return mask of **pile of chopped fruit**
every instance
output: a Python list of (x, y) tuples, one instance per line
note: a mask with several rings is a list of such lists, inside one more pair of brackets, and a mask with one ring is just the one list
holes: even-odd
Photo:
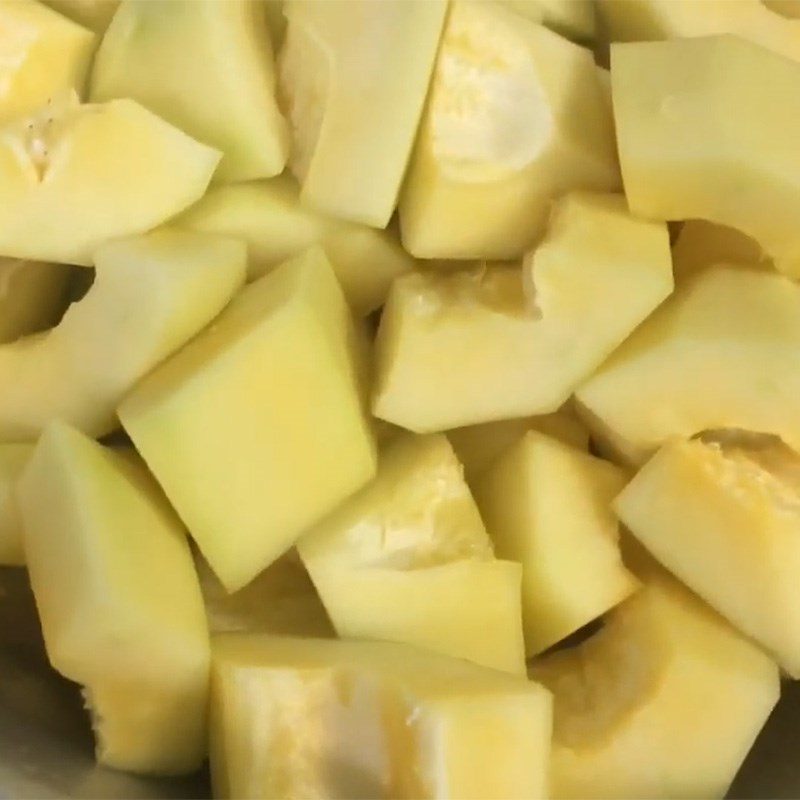
[(452, 800), (722, 798), (779, 698), (781, 677), (800, 678), (800, 46), (799, 0), (0, 0), (0, 565), (28, 571), (51, 667), (82, 687), (102, 764), (148, 776), (192, 773), (208, 758), (217, 798)]

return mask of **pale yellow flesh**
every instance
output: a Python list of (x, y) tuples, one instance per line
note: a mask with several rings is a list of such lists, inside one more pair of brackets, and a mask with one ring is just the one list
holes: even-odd
[(142, 233), (176, 215), (204, 194), (221, 154), (171, 126), (131, 100), (117, 100), (105, 104), (76, 106), (67, 101), (0, 129), (0, 254), (11, 257), (90, 266), (96, 250), (109, 239)]
[(787, 278), (767, 272), (717, 266), (701, 272), (677, 290), (676, 295), (646, 321), (633, 334), (576, 393), (577, 400), (624, 445), (630, 459), (642, 464), (663, 442), (673, 436), (688, 437), (707, 429), (734, 428), (776, 434), (793, 447), (800, 448), (800, 421), (796, 412), (800, 388), (800, 288)]
[(241, 181), (274, 176), (283, 170), (288, 156), (289, 138), (287, 126), (277, 107), (275, 96), (275, 72), (272, 49), (266, 26), (265, 3), (248, 0), (160, 0), (156, 2), (124, 2), (106, 32), (93, 65), (91, 95), (95, 103), (128, 96), (193, 137), (220, 150), (224, 155), (214, 178), (223, 181)]
[[(290, 168), (300, 181), (302, 201), (317, 211), (384, 229), (393, 213), (420, 118), (447, 8), (445, 0), (427, 0), (423, 3), (392, 0), (333, 3), (326, 0), (295, 0), (284, 7), (288, 23), (279, 65), (279, 89), (293, 134)], [(353, 180), (353, 165), (358, 164), (358, 180)]]
[(672, 248), (673, 269), (676, 281), (684, 281), (703, 269), (721, 264), (739, 264), (754, 269), (772, 270), (774, 266), (753, 239), (735, 229), (702, 220), (689, 220), (683, 224)]
[(102, 447), (60, 422), (47, 428), (22, 474), (17, 493), (23, 523), (25, 555), (50, 662), (63, 675), (84, 685), (87, 703), (93, 715), (99, 761), (109, 766), (143, 773), (178, 774), (199, 768), (206, 751), (206, 708), (210, 651), (201, 595), (184, 530), (146, 470), (132, 458)]
[(73, 273), (71, 268), (65, 265), (0, 258), (0, 343), (12, 342), (23, 336), (43, 330), (56, 323), (66, 307), (68, 283)]
[(800, 64), (732, 35), (653, 42), (614, 44), (611, 55), (612, 90), (619, 151), (626, 195), (632, 212), (645, 218), (666, 220), (703, 219), (740, 230), (755, 239), (779, 269), (794, 277), (800, 274), (800, 247), (796, 234), (796, 220), (800, 210), (800, 170), (793, 155), (800, 132)]
[(215, 792), (220, 798), (313, 796), (474, 800), (490, 797), (535, 799), (545, 797), (551, 720), (550, 697), (540, 686), (525, 680), (405, 646), (387, 643), (327, 641), (248, 636), (224, 636), (215, 638), (211, 712), (211, 768)]
[(573, 189), (612, 191), (621, 186), (613, 139), (613, 124), (591, 53), (517, 13), (502, 2), (458, 2), (452, 4), (434, 72), (426, 113), (421, 126), (399, 208), (404, 247), (419, 258), (480, 259), (511, 259), (520, 257), (539, 238), (545, 226), (551, 201)]
[(200, 231), (238, 237), (247, 242), (249, 257), (249, 277), (253, 279), (263, 275), (287, 259), (316, 244), (321, 245), (330, 260), (343, 291), (355, 313), (360, 316), (368, 314), (383, 304), (393, 278), (411, 270), (415, 262), (402, 248), (390, 232), (324, 216), (301, 203), (296, 182), (290, 175), (284, 174), (274, 179), (212, 188), (201, 201), (176, 220), (177, 225)]
[(520, 565), (494, 560), (492, 547), (453, 450), (444, 436), (413, 437), (406, 435), (393, 439), (382, 453), (376, 478), (298, 541), (298, 550), (340, 636), (404, 642), (520, 675), (524, 670), (520, 596)]
[(335, 636), (334, 630), (312, 582), (296, 551), (292, 549), (282, 556), (238, 592), (228, 593), (201, 554), (195, 553), (195, 564), (200, 582), (210, 633), (220, 633), (243, 632), (319, 637)]
[(241, 588), (290, 547), (300, 534), (373, 477), (377, 463), (373, 435), (362, 404), (359, 368), (362, 346), (332, 268), (322, 252), (315, 249), (287, 262), (240, 293), (211, 327), (153, 372), (125, 399), (118, 412), (122, 423), (175, 506), (210, 565), (229, 592)]
[(499, 556), (522, 563), (522, 602), (526, 649), (529, 656), (542, 652), (608, 611), (636, 590), (639, 583), (623, 565), (618, 546), (618, 526), (609, 504), (627, 481), (623, 470), (533, 430), (506, 451), (474, 482), (475, 497)]
[[(595, 6), (611, 41), (643, 41), (731, 34), (753, 42), (789, 58), (800, 60), (800, 24), (788, 17), (797, 16), (800, 9), (795, 0), (603, 0)], [(787, 9), (795, 9), (795, 14), (786, 14), (787, 19), (780, 17)]]
[(567, 406), (558, 411), (545, 415), (499, 421), (480, 425), (457, 428), (447, 432), (447, 436), (463, 466), (466, 480), (470, 484), (495, 461), (502, 452), (521, 438), (528, 430), (535, 430), (553, 437), (565, 443), (582, 450), (587, 450), (589, 445), (589, 432)]
[(96, 437), (116, 429), (116, 406), (131, 387), (164, 358), (184, 344), (219, 313), (245, 280), (245, 247), (237, 241), (166, 229), (111, 243), (96, 253), (96, 280), (83, 300), (70, 306), (60, 323), (49, 331), (0, 345), (0, 380), (6, 388), (0, 395), (0, 437), (8, 441), (33, 441), (52, 419), (65, 421)]
[(557, 652), (534, 664), (530, 674), (554, 692), (554, 736), (551, 766), (551, 797), (556, 798), (665, 798), (722, 798), (780, 695), (779, 671), (769, 657), (670, 577), (656, 573), (646, 576), (647, 585), (610, 615), (601, 631), (579, 647)]
[(593, 40), (596, 34), (596, 25), (594, 4), (588, 0), (505, 0), (506, 4), (517, 13), (522, 15), (535, 22), (539, 22), (554, 30), (578, 41), (585, 42)]
[(547, 237), (520, 268), (499, 265), (448, 274), (416, 273), (395, 280), (383, 313), (376, 345), (376, 372), (372, 410), (377, 417), (421, 433), (556, 411), (570, 395), (673, 289), (668, 237), (665, 225), (636, 219), (628, 213), (622, 196), (572, 193), (555, 205)]
[(106, 30), (121, 0), (43, 0), (45, 4), (67, 17), (74, 20), (89, 29), (101, 34)]
[(13, 0), (0, 3), (0, 34), (2, 38), (2, 60), (0, 64), (0, 125), (6, 125), (13, 120), (47, 108), (69, 92), (82, 93), (96, 41), (93, 33), (34, 0)]
[(773, 447), (740, 448), (711, 442), (675, 440), (666, 444), (643, 468), (613, 504), (623, 523), (653, 555), (732, 623), (767, 649), (790, 675), (800, 676), (800, 606), (796, 599), (796, 577), (800, 568), (800, 493), (797, 488), (800, 461), (792, 452)]
[(1, 444), (0, 449), (0, 566), (24, 566), (25, 560), (22, 524), (14, 492), (15, 484), (33, 450), (33, 446), (26, 444)]

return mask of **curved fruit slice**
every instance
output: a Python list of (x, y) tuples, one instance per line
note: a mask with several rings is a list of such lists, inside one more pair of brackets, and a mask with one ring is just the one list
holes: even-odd
[(0, 565), (23, 566), (25, 561), (22, 524), (14, 494), (15, 484), (33, 450), (33, 444), (0, 444)]
[(67, 304), (68, 285), (72, 272), (70, 266), (0, 258), (0, 343), (15, 341), (21, 337), (44, 329), (53, 325), (57, 320)]
[(476, 501), (499, 556), (522, 564), (522, 606), (527, 656), (533, 656), (544, 651), (604, 614), (634, 592), (639, 584), (623, 565), (618, 545), (619, 527), (609, 505), (625, 485), (627, 474), (617, 467), (532, 430), (503, 454), (476, 482), (474, 488)]
[(748, 440), (673, 440), (661, 448), (618, 497), (614, 506), (621, 520), (645, 547), (663, 564), (732, 623), (774, 655), (783, 668), (794, 677), (800, 677), (800, 604), (797, 600), (797, 577), (800, 572), (800, 457), (771, 437), (752, 439)]
[(546, 797), (551, 727), (551, 699), (548, 691), (529, 681), (399, 644), (232, 635), (216, 637), (213, 650), (211, 718), (211, 766), (215, 795), (221, 798), (258, 797), (387, 797), (418, 800), (484, 800), (489, 797), (536, 800)]
[(18, 495), (24, 528), (26, 558), (49, 659), (58, 672), (83, 685), (87, 704), (94, 716), (98, 761), (107, 765), (136, 772), (170, 774), (189, 772), (199, 767), (205, 755), (209, 644), (199, 587), (184, 529), (141, 463), (99, 445), (64, 424), (56, 423), (46, 429), (19, 482)]
[(195, 561), (211, 634), (233, 632), (266, 633), (280, 635), (327, 637), (334, 635), (333, 628), (314, 586), (296, 551), (292, 549), (278, 559), (241, 590), (228, 594), (203, 557), (196, 553)]
[(685, 279), (705, 268), (722, 264), (740, 264), (752, 268), (759, 268), (770, 271), (775, 267), (754, 240), (738, 230), (703, 220), (689, 220), (683, 224), (672, 248), (673, 269), (676, 281)]
[(212, 188), (204, 198), (175, 221), (177, 225), (200, 231), (236, 237), (244, 240), (248, 246), (250, 278), (257, 278), (288, 259), (317, 244), (323, 246), (351, 307), (360, 316), (366, 315), (383, 304), (393, 278), (412, 269), (414, 261), (402, 248), (392, 233), (322, 215), (301, 204), (297, 184), (290, 175), (282, 175), (271, 180), (224, 186)]
[(132, 101), (120, 100), (104, 104), (45, 109), (37, 119), (20, 121), (0, 131), (0, 253), (9, 257), (89, 265), (95, 250), (106, 240), (148, 230), (183, 210), (204, 193), (219, 159), (218, 152), (193, 140)]
[(69, 18), (74, 20), (83, 26), (100, 34), (106, 30), (121, 0), (43, 0), (44, 3)]
[(535, 22), (540, 23), (555, 31), (580, 42), (591, 42), (596, 36), (596, 15), (594, 5), (590, 0), (505, 0), (505, 3), (518, 13)]
[(647, 41), (729, 34), (748, 40), (795, 60), (800, 59), (800, 26), (793, 20), (779, 16), (769, 6), (782, 0), (713, 0), (709, 2), (693, 0), (603, 0), (596, 8), (611, 41)]
[(95, 35), (35, 0), (8, 0), (0, 4), (0, 30), (3, 40), (2, 60), (0, 64), (0, 123), (6, 124), (11, 120), (29, 115), (71, 91), (82, 92), (95, 46)]
[(563, 198), (554, 209), (547, 237), (520, 268), (504, 266), (449, 274), (413, 273), (395, 280), (381, 319), (377, 342), (377, 369), (373, 408), (374, 415), (414, 431), (426, 432), (556, 411), (570, 395), (673, 289), (667, 226), (631, 217), (621, 196), (574, 193)]
[(619, 151), (626, 195), (632, 212), (645, 218), (667, 220), (702, 219), (735, 228), (752, 237), (774, 261), (778, 270), (800, 277), (800, 240), (797, 236), (797, 220), (800, 215), (800, 167), (793, 155), (800, 136), (800, 64), (733, 36), (714, 37), (613, 45), (611, 56), (612, 89)]
[(375, 442), (363, 402), (360, 369), (363, 345), (330, 264), (321, 250), (311, 249), (245, 288), (210, 327), (141, 382), (118, 408), (121, 421), (187, 526), (209, 564), (229, 592), (242, 588), (294, 544), (295, 540), (374, 476), (376, 467)]
[(240, 181), (272, 176), (282, 172), (288, 155), (289, 133), (275, 100), (275, 73), (271, 44), (266, 28), (265, 3), (248, 0), (167, 0), (143, 2), (124, 0), (104, 37), (93, 66), (91, 96), (96, 103), (128, 96), (196, 139), (219, 149), (224, 154), (215, 178), (225, 181)]
[(558, 652), (535, 664), (530, 674), (554, 692), (554, 736), (551, 766), (551, 797), (556, 798), (697, 798), (722, 798), (780, 695), (779, 669), (766, 655), (676, 582), (661, 574), (649, 576), (647, 585), (610, 615), (601, 631), (578, 647)]
[(589, 432), (566, 406), (551, 414), (506, 420), (459, 428), (447, 431), (447, 436), (459, 460), (463, 466), (465, 478), (470, 485), (482, 473), (508, 448), (517, 442), (530, 430), (538, 431), (586, 452), (589, 446)]
[[(420, 118), (447, 7), (445, 0), (429, 0), (425, 2), (353, 0), (344, 3), (325, 0), (294, 0), (284, 6), (288, 24), (280, 61), (280, 88), (293, 133), (290, 167), (300, 181), (302, 202), (329, 215), (381, 228), (385, 227), (393, 213)], [(357, 179), (352, 175), (357, 164)]]
[(707, 429), (735, 428), (775, 434), (800, 451), (800, 418), (797, 413), (797, 400), (800, 395), (800, 286), (786, 277), (769, 272), (719, 266), (701, 272), (678, 289), (673, 297), (644, 322), (576, 393), (577, 400), (588, 410), (587, 423), (594, 417), (616, 439), (625, 443), (624, 450), (632, 461), (642, 463), (666, 440), (674, 436), (688, 438)]
[(162, 230), (144, 236), (113, 242), (97, 251), (95, 282), (84, 299), (69, 308), (57, 328), (0, 346), (0, 382), (5, 387), (0, 396), (0, 440), (34, 440), (50, 420), (61, 419), (96, 437), (112, 431), (116, 424), (115, 408), (127, 390), (164, 358), (175, 351), (215, 317), (244, 281), (246, 257), (243, 243), (194, 233)]
[(444, 436), (416, 437), (405, 435), (391, 441), (381, 457), (376, 478), (300, 539), (297, 548), (340, 636), (403, 642), (510, 672), (523, 673), (524, 665), (520, 601), (520, 565), (495, 560), (490, 542), (453, 450)]
[(620, 185), (611, 120), (591, 52), (520, 16), (500, 2), (454, 2), (449, 15), (434, 74), (430, 97), (400, 204), (402, 239), (407, 250), (417, 257), (459, 259), (514, 259), (533, 245), (546, 223), (552, 199), (572, 189), (614, 190)]

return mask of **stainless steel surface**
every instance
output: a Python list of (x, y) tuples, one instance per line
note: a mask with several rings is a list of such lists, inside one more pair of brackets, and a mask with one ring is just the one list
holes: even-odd
[[(205, 775), (179, 780), (145, 780), (98, 767), (93, 762), (91, 737), (76, 687), (54, 675), (47, 667), (38, 631), (35, 609), (23, 570), (0, 568), (0, 800), (26, 800), (30, 798), (208, 798), (208, 783)], [(800, 682), (785, 684), (783, 698), (733, 786), (730, 798), (799, 798), (800, 791)], [(713, 742), (698, 742), (698, 747), (714, 748)]]

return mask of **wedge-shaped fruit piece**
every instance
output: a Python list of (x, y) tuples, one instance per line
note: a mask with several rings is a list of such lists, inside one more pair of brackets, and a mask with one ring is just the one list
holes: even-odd
[(577, 41), (588, 42), (592, 41), (596, 34), (596, 16), (593, 3), (588, 0), (505, 0), (506, 4), (516, 12), (535, 22), (542, 24), (553, 30)]
[(563, 199), (555, 209), (547, 238), (520, 268), (498, 267), (442, 275), (415, 273), (395, 280), (382, 317), (377, 343), (377, 380), (373, 406), (375, 416), (419, 432), (442, 430), (496, 420), (553, 412), (672, 290), (672, 273), (666, 226), (635, 219), (627, 213), (622, 196), (575, 193)]
[(390, 442), (382, 456), (376, 478), (298, 541), (298, 550), (340, 636), (405, 642), (509, 672), (524, 673), (520, 596), (520, 565), (494, 560), (492, 546), (452, 448), (444, 436), (414, 437), (406, 435)]
[(625, 484), (627, 476), (621, 469), (540, 433), (531, 430), (505, 453), (474, 482), (475, 498), (499, 556), (523, 564), (522, 605), (527, 655), (538, 654), (604, 614), (636, 590), (638, 583), (623, 565), (618, 546), (618, 525), (609, 505)]
[(19, 514), (14, 492), (16, 482), (32, 452), (34, 446), (27, 444), (1, 444), (0, 449), (0, 565), (21, 566), (25, 564), (22, 523)]
[(430, 97), (400, 205), (403, 244), (410, 253), (422, 258), (485, 259), (511, 259), (521, 256), (543, 232), (552, 199), (571, 189), (613, 190), (620, 185), (611, 117), (605, 104), (591, 52), (520, 16), (502, 3), (456, 2), (452, 6), (436, 67)]
[[(393, 213), (422, 110), (447, 8), (446, 0), (427, 0), (421, 3), (402, 0), (354, 0), (344, 3), (321, 0), (294, 0), (284, 6), (288, 24), (280, 61), (280, 89), (293, 133), (290, 167), (301, 183), (303, 203), (330, 215), (381, 228), (385, 227)], [(354, 180), (353, 165), (358, 165), (358, 177)]]
[(624, 444), (631, 460), (641, 463), (671, 436), (689, 437), (708, 429), (735, 428), (776, 434), (793, 447), (800, 450), (800, 419), (796, 411), (800, 388), (800, 286), (781, 275), (721, 266), (705, 270), (681, 287), (666, 304), (647, 320), (575, 394), (594, 420)]
[(678, 577), (745, 633), (761, 643), (792, 676), (800, 678), (800, 606), (796, 599), (796, 576), (800, 567), (800, 457), (773, 437), (745, 438), (739, 444), (735, 438), (709, 441), (676, 439), (664, 445), (617, 498), (614, 506), (622, 521), (649, 551)]
[(95, 102), (130, 97), (193, 137), (224, 152), (216, 177), (223, 181), (239, 181), (274, 176), (283, 170), (288, 155), (289, 133), (275, 98), (275, 73), (271, 43), (266, 27), (265, 3), (246, 0), (160, 0), (156, 2), (123, 1), (106, 33), (93, 65), (91, 96)]
[(595, 5), (610, 41), (645, 41), (724, 34), (734, 34), (793, 59), (800, 59), (800, 27), (775, 13), (769, 6), (774, 0), (677, 0), (605, 0)]
[(229, 592), (241, 588), (289, 548), (302, 531), (312, 525), (373, 477), (376, 467), (375, 447), (370, 425), (362, 406), (359, 369), (360, 347), (350, 313), (330, 265), (321, 250), (313, 248), (247, 287), (209, 329), (153, 372), (126, 399), (119, 410), (121, 421), (188, 527), (207, 560)]
[(65, 676), (84, 685), (85, 699), (94, 719), (98, 761), (107, 765), (137, 772), (173, 774), (192, 771), (202, 763), (206, 747), (206, 710), (210, 651), (201, 595), (184, 529), (141, 463), (101, 446), (60, 422), (46, 429), (19, 482), (18, 497), (23, 521), (26, 557), (50, 663)]
[(457, 428), (446, 433), (464, 469), (465, 478), (470, 485), (482, 473), (509, 447), (518, 441), (530, 430), (539, 431), (582, 450), (588, 450), (589, 434), (587, 429), (568, 408), (564, 407), (558, 411), (547, 415), (505, 420), (479, 425)]
[(239, 635), (228, 635), (215, 638), (212, 674), (211, 732), (211, 766), (215, 795), (222, 798), (259, 797), (382, 797), (448, 800), (484, 800), (489, 797), (535, 800), (546, 795), (551, 726), (551, 696), (533, 682), (403, 645), (381, 642), (352, 642)]
[(108, 26), (119, 4), (119, 0), (42, 0), (47, 5), (69, 18), (74, 20), (84, 27), (102, 34)]
[(792, 155), (800, 133), (800, 64), (734, 36), (613, 45), (611, 54), (613, 98), (618, 142), (626, 194), (632, 213), (648, 218), (670, 220), (698, 218), (735, 228), (754, 238), (780, 269), (794, 276), (800, 275), (800, 241), (796, 234), (796, 222), (800, 209), (800, 169)]
[(350, 305), (358, 315), (366, 315), (383, 304), (393, 278), (412, 269), (414, 261), (405, 252), (390, 232), (326, 217), (301, 204), (296, 182), (286, 174), (270, 180), (214, 188), (198, 203), (176, 221), (178, 225), (196, 230), (235, 236), (247, 242), (249, 254), (249, 277), (259, 277), (289, 258), (317, 243), (324, 248)]
[(3, 57), (0, 66), (0, 124), (6, 125), (11, 120), (29, 115), (71, 91), (82, 92), (95, 45), (95, 37), (93, 33), (34, 0), (4, 0), (0, 5), (0, 31), (3, 43)]
[(50, 420), (61, 419), (96, 437), (116, 428), (116, 407), (126, 392), (159, 362), (184, 344), (220, 312), (244, 281), (246, 262), (245, 245), (233, 240), (167, 229), (107, 244), (96, 253), (96, 280), (84, 299), (69, 308), (57, 328), (0, 345), (0, 382), (5, 387), (0, 396), (0, 440), (34, 440)]
[(292, 549), (278, 559), (246, 586), (233, 594), (227, 592), (202, 556), (195, 553), (195, 561), (211, 634), (231, 632), (257, 632), (284, 635), (326, 637), (334, 635), (333, 628), (311, 580), (296, 551)]
[(72, 273), (71, 268), (65, 265), (0, 258), (0, 343), (11, 342), (25, 335), (46, 329), (55, 323), (67, 304), (68, 283)]
[(682, 227), (672, 249), (673, 269), (676, 280), (683, 280), (705, 268), (722, 264), (741, 264), (751, 268), (772, 269), (773, 265), (754, 240), (738, 230), (702, 220), (688, 220)]
[(652, 575), (641, 590), (612, 613), (601, 631), (578, 647), (554, 653), (533, 666), (531, 674), (554, 692), (554, 735), (551, 768), (551, 797), (556, 798), (722, 798), (779, 696), (779, 671), (769, 657), (668, 576)]
[(186, 208), (203, 194), (220, 157), (218, 152), (192, 139), (132, 101), (119, 99), (106, 104), (77, 106), (68, 101), (60, 108), (45, 108), (36, 118), (21, 120), (0, 130), (0, 253), (10, 257), (90, 265), (96, 248), (109, 239), (146, 231)]

